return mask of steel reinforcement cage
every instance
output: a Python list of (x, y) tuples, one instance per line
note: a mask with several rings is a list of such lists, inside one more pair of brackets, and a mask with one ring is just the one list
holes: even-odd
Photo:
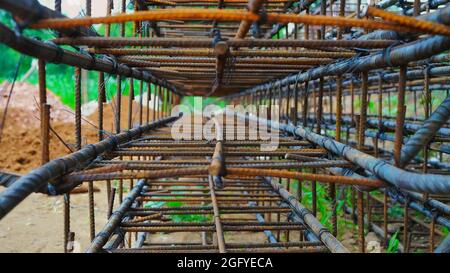
[[(366, 233), (373, 232), (380, 238), (382, 251), (393, 251), (390, 242), (398, 241), (397, 252), (450, 252), (450, 206), (449, 146), (450, 138), (450, 56), (450, 7), (445, 0), (425, 1), (367, 1), (211, 0), (163, 0), (107, 1), (106, 15), (92, 17), (92, 1), (85, 0), (84, 16), (73, 18), (64, 17), (61, 0), (51, 9), (34, 0), (2, 0), (0, 8), (13, 16), (13, 27), (0, 23), (0, 42), (21, 53), (38, 59), (42, 166), (23, 176), (5, 172), (0, 174), (0, 184), (7, 187), (0, 195), (0, 220), (33, 192), (64, 196), (64, 251), (69, 253), (75, 236), (70, 227), (70, 191), (82, 183), (88, 183), (91, 246), (87, 252), (240, 252), (259, 251), (282, 252), (342, 252), (367, 250)], [(230, 105), (267, 106), (271, 114), (275, 104), (280, 120), (263, 119), (252, 114), (223, 112), (239, 120), (258, 122), (280, 132), (279, 148), (268, 153), (257, 148), (264, 140), (247, 140), (246, 127), (233, 127), (233, 135), (241, 136), (246, 140), (229, 140), (222, 137), (230, 128), (214, 118), (216, 138), (175, 141), (170, 134), (170, 125), (188, 113), (172, 116), (172, 110), (186, 96), (213, 97)], [(66, 156), (51, 160), (49, 155), (50, 111), (46, 91), (46, 62), (75, 66), (75, 150)], [(82, 70), (98, 71), (98, 143), (82, 145), (81, 96)], [(95, 231), (94, 184), (102, 181), (107, 183), (108, 221), (100, 233)], [(114, 134), (104, 131), (105, 73), (116, 77), (117, 90), (114, 102)], [(349, 216), (356, 226), (357, 244), (354, 249), (341, 243), (340, 219)], [(172, 234), (179, 232), (190, 233), (195, 240), (163, 244), (151, 238), (161, 232)], [(129, 79), (130, 88), (127, 129), (121, 127), (122, 83), (124, 79)], [(27, 36), (26, 29), (51, 29), (56, 37), (46, 41)], [(237, 240), (231, 234), (262, 233), (264, 240), (253, 242)], [(201, 222), (175, 221), (173, 215), (203, 215)], [(180, 207), (148, 207), (153, 202), (168, 202), (172, 201), (184, 202)], [(139, 81), (139, 112), (133, 112), (135, 81)], [(119, 36), (113, 37), (111, 28), (120, 26)], [(125, 187), (129, 189), (129, 196), (124, 198)], [(94, 25), (104, 25), (101, 33)], [(197, 126), (209, 120), (200, 118)], [(391, 223), (402, 223), (396, 230)], [(125, 27), (132, 23), (132, 32)], [(119, 181), (117, 188), (111, 181)]]

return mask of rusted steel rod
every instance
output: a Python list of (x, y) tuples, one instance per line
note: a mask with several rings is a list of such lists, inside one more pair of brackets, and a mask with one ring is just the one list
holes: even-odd
[(297, 216), (301, 218), (305, 223), (324, 244), (329, 248), (331, 252), (336, 253), (347, 253), (348, 251), (328, 230), (315, 218), (311, 212), (300, 203), (296, 199), (293, 195), (286, 191), (282, 185), (272, 180), (264, 179), (264, 182), (272, 187), (289, 205), (293, 210)]
[[(407, 33), (399, 33), (394, 31), (386, 30), (379, 30), (363, 35), (357, 39), (363, 40), (376, 39), (394, 39), (399, 40), (414, 37), (419, 34), (415, 32)], [(417, 19), (446, 25), (450, 25), (450, 21), (448, 17), (448, 14), (450, 10), (450, 5), (445, 7), (437, 10), (433, 12), (424, 14), (417, 17)]]
[(450, 119), (450, 96), (448, 96), (436, 109), (432, 114), (406, 143), (401, 151), (401, 155), (400, 162), (401, 166), (406, 166), (423, 148), (426, 145), (430, 142), (439, 131), (442, 126)]
[(118, 209), (112, 214), (102, 231), (97, 234), (89, 247), (86, 251), (88, 253), (101, 252), (103, 247), (107, 242), (109, 238), (116, 229), (121, 223), (122, 219), (126, 212), (131, 206), (134, 201), (138, 196), (143, 188), (146, 184), (146, 180), (140, 180), (136, 185), (131, 191), (128, 197), (124, 199), (124, 200), (120, 205)]
[(220, 253), (224, 253), (226, 252), (226, 248), (224, 236), (224, 231), (222, 225), (221, 219), (220, 218), (220, 214), (213, 182), (213, 178), (210, 174), (208, 177), (210, 193), (211, 201), (213, 208), (214, 224), (215, 224), (217, 240), (219, 251)]
[[(146, 150), (134, 150), (120, 149), (122, 150), (109, 152), (108, 155), (113, 156), (177, 156), (208, 156), (212, 154), (208, 151), (195, 151), (189, 150), (185, 151), (169, 150), (163, 151), (165, 150), (154, 150), (150, 151)], [(276, 151), (248, 151), (244, 150), (236, 151), (229, 151), (225, 152), (226, 155), (231, 157), (234, 156), (284, 156), (287, 152), (291, 152), (296, 154), (305, 155), (322, 155), (327, 153), (321, 149), (301, 149), (297, 150), (283, 151), (284, 150)]]
[[(187, 56), (191, 57), (196, 56), (201, 56), (214, 57), (215, 55), (212, 49), (175, 49), (177, 50), (169, 49), (145, 49), (123, 48), (89, 48), (87, 52), (98, 54), (108, 54), (120, 56), (133, 56), (137, 55), (158, 56)], [(321, 58), (348, 58), (352, 57), (356, 54), (352, 52), (338, 52), (316, 51), (298, 51), (290, 50), (286, 51), (282, 50), (230, 50), (230, 54), (233, 56), (250, 57), (298, 57)]]
[[(274, 248), (265, 248), (257, 249), (259, 248), (243, 249), (230, 249), (228, 253), (246, 253), (250, 252), (257, 253), (327, 253), (328, 249), (325, 247), (305, 247), (301, 248), (290, 248), (286, 249)], [(155, 250), (143, 248), (139, 249), (115, 249), (110, 252), (117, 253), (176, 253), (214, 253), (215, 251), (207, 248), (202, 250), (196, 249), (193, 250), (189, 249), (183, 249), (177, 250), (179, 249), (165, 250)]]
[[(153, 142), (148, 141), (144, 142), (140, 142), (134, 143), (127, 145), (127, 147), (215, 147), (216, 143), (209, 141), (161, 141)], [(254, 140), (248, 141), (237, 141), (239, 140), (233, 141), (228, 140), (222, 144), (226, 147), (232, 147), (259, 146), (262, 144), (269, 144), (269, 142), (267, 141)], [(296, 140), (292, 141), (286, 141), (280, 140), (279, 146), (305, 146), (309, 144), (309, 142), (305, 141)], [(164, 160), (159, 162), (164, 163)], [(204, 162), (208, 162), (205, 159)]]
[[(254, 249), (261, 248), (265, 249), (270, 248), (277, 248), (284, 247), (282, 248), (303, 247), (309, 247), (322, 246), (321, 242), (315, 242), (303, 241), (301, 242), (279, 242), (267, 244), (259, 243), (246, 244), (240, 243), (227, 243), (226, 247), (230, 249)], [(214, 250), (216, 246), (208, 245), (200, 245), (196, 246), (154, 246), (142, 248), (129, 249), (125, 250), (126, 249), (118, 249), (117, 252), (145, 253), (149, 251), (182, 250)]]
[[(317, 65), (326, 64), (334, 61), (333, 59), (323, 58), (282, 58), (284, 59), (276, 58), (237, 58), (233, 61), (237, 64), (241, 63), (250, 64), (271, 64), (294, 65)], [(186, 63), (190, 64), (195, 63), (208, 63), (213, 64), (216, 60), (215, 58), (201, 57), (173, 57), (169, 59), (164, 57), (142, 56), (133, 56), (131, 57), (119, 57), (118, 60), (122, 62), (137, 62), (142, 61), (159, 63), (157, 62), (170, 63)]]
[[(140, 11), (129, 14), (124, 13), (120, 14), (103, 17), (90, 17), (67, 19), (47, 19), (39, 21), (30, 25), (31, 28), (53, 28), (55, 29), (68, 28), (79, 26), (90, 26), (94, 24), (106, 23), (107, 24), (115, 23), (168, 20), (207, 20), (230, 21), (243, 21), (254, 22), (260, 20), (262, 16), (250, 11), (231, 10), (219, 9), (209, 9), (206, 11), (202, 9), (159, 9), (155, 10)], [(270, 22), (287, 23), (299, 23), (309, 25), (325, 25), (347, 27), (358, 27), (370, 29), (381, 29), (394, 30), (400, 32), (411, 32), (415, 31), (443, 35), (447, 35), (445, 29), (439, 28), (424, 28), (408, 21), (401, 26), (388, 22), (340, 17), (330, 17), (322, 15), (300, 15), (286, 14), (266, 13), (264, 16), (266, 20)], [(245, 25), (239, 32), (236, 38), (241, 39), (246, 32)]]
[[(142, 38), (98, 37), (82, 37), (78, 38), (57, 38), (53, 40), (56, 44), (75, 45), (81, 45), (102, 47), (121, 46), (151, 46), (174, 47), (205, 48), (211, 48), (213, 40), (211, 39), (190, 39), (168, 38)], [(370, 48), (384, 48), (395, 43), (395, 40), (372, 40), (368, 41), (350, 40), (282, 40), (260, 39), (247, 40), (245, 39), (230, 39), (225, 42), (231, 47), (299, 47), (312, 48), (316, 49), (320, 47), (324, 47), (328, 48), (333, 47), (347, 47)], [(429, 55), (430, 56), (439, 53), (440, 51)]]
[[(314, 168), (337, 167), (349, 167), (353, 164), (343, 160), (329, 160), (331, 161), (319, 162), (305, 162), (301, 163), (295, 162), (265, 163), (266, 162), (258, 163), (252, 163), (252, 161), (248, 161), (248, 163), (227, 163), (227, 166), (235, 168), (252, 168), (275, 169), (286, 169), (309, 168)], [(132, 163), (126, 164), (122, 167), (119, 168), (122, 170), (149, 170), (165, 168), (183, 168), (190, 167), (198, 165), (203, 165), (207, 166), (209, 164), (206, 162), (204, 163), (198, 163), (194, 164), (190, 163), (180, 164), (169, 164), (147, 163)], [(107, 168), (102, 171), (109, 171)], [(101, 172), (100, 169), (97, 173)]]
[[(431, 219), (433, 218), (433, 214), (431, 210), (427, 208), (423, 205), (415, 201), (413, 201), (409, 200), (400, 194), (394, 189), (385, 189), (389, 195), (401, 204), (406, 204), (407, 202), (408, 207), (409, 207), (419, 212), (426, 217)], [(450, 221), (448, 218), (444, 217), (438, 215), (436, 218), (436, 222), (448, 228), (450, 228)]]
[[(239, 27), (235, 36), (235, 38), (240, 39), (245, 38), (245, 37), (250, 29), (251, 25), (252, 25), (252, 21), (248, 20), (242, 20), (240, 23)], [(257, 14), (263, 5), (265, 1), (263, 0), (248, 0), (247, 9), (250, 13)]]
[(70, 188), (75, 186), (84, 181), (97, 181), (117, 179), (154, 179), (176, 177), (183, 175), (203, 175), (208, 174), (208, 167), (193, 167), (189, 168), (185, 168), (166, 170), (159, 170), (144, 172), (135, 173), (131, 172), (127, 173), (114, 172), (110, 173), (88, 174), (78, 174), (70, 175), (65, 177), (63, 186)]
[(259, 176), (279, 177), (284, 178), (289, 178), (323, 182), (330, 183), (337, 183), (342, 184), (357, 185), (379, 187), (385, 187), (387, 184), (379, 180), (367, 179), (361, 178), (361, 179), (339, 176), (328, 175), (320, 174), (315, 174), (299, 172), (292, 171), (274, 170), (261, 169), (239, 168), (227, 168), (228, 175), (234, 175)]
[[(417, 11), (425, 11), (428, 9), (435, 9), (439, 7), (441, 5), (443, 5), (449, 2), (448, 0), (431, 0), (427, 2), (420, 4), (419, 10)], [(417, 16), (415, 15), (414, 14), (414, 7), (407, 9), (405, 13), (407, 15), (412, 15)]]
[[(180, 5), (188, 3), (192, 3), (196, 4), (203, 3), (201, 4), (210, 3), (217, 4), (217, 0), (170, 0), (169, 2), (176, 3), (174, 4)], [(239, 3), (243, 4), (247, 4), (249, 0), (222, 0), (223, 4), (226, 5)], [(280, 4), (291, 1), (289, 0), (266, 0), (266, 4), (270, 5), (271, 4)], [(147, 2), (152, 2), (157, 1), (159, 0), (147, 0)]]
[[(182, 159), (150, 161), (132, 160), (115, 160), (100, 160), (95, 162), (92, 167), (104, 166), (108, 166), (110, 168), (117, 168), (113, 171), (121, 170), (122, 166), (125, 167), (129, 164), (133, 164), (146, 165), (146, 164), (153, 165), (157, 164), (174, 165), (182, 164), (201, 165), (206, 165), (210, 164), (210, 160), (196, 159)], [(225, 159), (226, 164), (259, 164), (263, 163), (268, 164), (280, 163), (280, 160), (256, 160), (234, 159)], [(296, 163), (295, 161), (283, 161), (282, 164), (291, 164)], [(316, 161), (314, 157), (307, 157), (308, 161)], [(89, 169), (88, 171), (83, 171), (90, 173)], [(293, 156), (292, 159), (296, 159)], [(109, 165), (115, 166), (113, 167)], [(94, 171), (91, 173), (95, 173)]]
[(450, 28), (445, 25), (431, 22), (423, 20), (419, 20), (415, 18), (411, 17), (404, 16), (389, 12), (373, 7), (369, 6), (366, 11), (366, 15), (371, 16), (375, 16), (380, 17), (385, 20), (399, 25), (416, 28), (427, 32), (432, 29), (432, 31), (442, 31), (441, 34), (446, 35), (450, 35)]
[(226, 171), (224, 151), (224, 147), (223, 142), (224, 144), (222, 128), (217, 119), (213, 119), (214, 121), (216, 133), (216, 142), (210, 166), (209, 167), (209, 174), (213, 177), (215, 185), (219, 187), (221, 186), (221, 182), (222, 178), (220, 177), (226, 176), (227, 172)]

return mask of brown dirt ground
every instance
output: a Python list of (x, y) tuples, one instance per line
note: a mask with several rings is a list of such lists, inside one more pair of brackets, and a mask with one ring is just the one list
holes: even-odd
[[(63, 232), (63, 197), (50, 197), (40, 194), (32, 194), (0, 222), (0, 252), (59, 252), (63, 250), (62, 244)], [(39, 97), (37, 87), (24, 83), (17, 83), (10, 102), (3, 134), (0, 143), (0, 170), (23, 174), (27, 173), (40, 165), (40, 148), (39, 109), (36, 102)], [(75, 239), (78, 244), (76, 251), (82, 251), (88, 246), (89, 238), (88, 198), (86, 194), (74, 194), (71, 198), (71, 226), (75, 234)], [(69, 108), (63, 105), (55, 95), (48, 91), (48, 102), (51, 106), (51, 125), (54, 130), (69, 146), (73, 146), (74, 140), (74, 116)], [(95, 195), (96, 231), (100, 230), (106, 222), (106, 215), (107, 201), (104, 183), (99, 183), (96, 187), (100, 190)], [(50, 138), (50, 156), (52, 160), (70, 152), (65, 146), (52, 132)], [(82, 131), (83, 144), (97, 142), (97, 128), (84, 121)], [(104, 127), (108, 132), (113, 132), (113, 108), (108, 102), (104, 107)], [(3, 115), (9, 89), (9, 83), (2, 83), (0, 87), (0, 116)], [(122, 97), (121, 127), (127, 129), (128, 97)], [(136, 124), (139, 103), (133, 102), (134, 122)], [(93, 124), (97, 124), (97, 113), (84, 118)], [(146, 108), (144, 108), (144, 122), (146, 115)], [(0, 192), (5, 189), (0, 187)], [(152, 118), (152, 110), (149, 117)]]

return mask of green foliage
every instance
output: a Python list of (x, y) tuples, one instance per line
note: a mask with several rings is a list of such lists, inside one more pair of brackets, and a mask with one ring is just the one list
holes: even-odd
[(403, 208), (398, 204), (396, 204), (392, 206), (388, 209), (388, 215), (391, 217), (397, 218), (403, 216)]
[(399, 240), (397, 239), (398, 235), (398, 230), (390, 239), (388, 244), (388, 248), (386, 250), (387, 253), (396, 253), (398, 252)]
[(149, 201), (147, 202), (145, 202), (143, 206), (145, 208), (157, 208), (162, 207), (165, 203), (166, 202), (158, 201), (160, 202)]
[(221, 108), (223, 108), (226, 106), (226, 102), (223, 100), (218, 101), (217, 97), (207, 97), (203, 98), (198, 96), (185, 96), (181, 101), (181, 105), (183, 105), (187, 106), (195, 112), (202, 112), (205, 108), (208, 105), (212, 104), (216, 105)]
[[(175, 222), (202, 222), (211, 221), (212, 217), (210, 215), (196, 214), (173, 214), (175, 215), (170, 215), (171, 220)], [(172, 201), (168, 202), (162, 201), (156, 202), (150, 201), (144, 203), (144, 207), (147, 208), (152, 208), (166, 206), (170, 208), (173, 207), (180, 207), (185, 205), (185, 203), (178, 201)], [(173, 192), (181, 194), (184, 193), (180, 191), (178, 192)], [(172, 187), (176, 189), (178, 187)], [(176, 198), (181, 198), (180, 196)]]
[[(332, 227), (330, 219), (332, 218), (331, 201), (328, 195), (327, 189), (322, 183), (316, 183), (316, 199), (317, 217), (322, 224), (328, 228)], [(302, 184), (302, 198), (301, 203), (310, 208), (312, 207), (312, 195), (311, 186), (304, 182)], [(342, 214), (342, 209), (345, 204), (349, 204), (351, 196), (349, 190), (346, 195), (344, 200), (339, 200), (336, 205), (336, 210), (338, 214)], [(343, 226), (349, 225), (343, 217), (338, 217), (338, 225)], [(297, 188), (299, 184), (297, 180), (293, 180), (292, 184), (294, 188)]]
[(371, 113), (375, 113), (375, 102), (371, 101), (370, 101), (368, 103), (368, 111), (369, 115)]
[[(171, 215), (170, 218), (175, 222), (204, 222), (209, 221), (211, 220), (211, 216), (207, 215), (197, 214), (182, 214), (178, 215)], [(185, 205), (184, 203), (180, 202), (172, 201), (174, 202), (166, 202), (167, 207), (179, 207)]]

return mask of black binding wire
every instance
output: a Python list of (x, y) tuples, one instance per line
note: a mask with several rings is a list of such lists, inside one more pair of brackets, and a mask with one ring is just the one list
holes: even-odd
[(93, 70), (95, 68), (96, 64), (96, 58), (94, 54), (92, 53), (87, 52), (84, 48), (80, 48), (80, 50), (79, 52), (84, 55), (88, 56), (90, 58), (90, 62), (87, 68), (85, 69), (89, 70)]
[(105, 54), (103, 58), (110, 61), (112, 63), (113, 67), (111, 72), (109, 73), (112, 74), (117, 74), (119, 65), (118, 64), (117, 60), (113, 57), (106, 55)]
[(6, 104), (3, 112), (2, 119), (0, 125), (0, 142), (2, 137), (5, 121), (6, 123), (6, 118), (11, 98), (12, 97), (15, 84), (16, 81), (19, 73), (20, 67), (22, 63), (24, 56), (25, 55), (20, 55), (20, 57), (15, 69), (14, 76), (9, 92)]
[(44, 41), (46, 42), (43, 42), (47, 44), (55, 49), (56, 49), (56, 55), (49, 61), (52, 63), (58, 64), (61, 63), (64, 53), (64, 49), (53, 42), (51, 41)]

